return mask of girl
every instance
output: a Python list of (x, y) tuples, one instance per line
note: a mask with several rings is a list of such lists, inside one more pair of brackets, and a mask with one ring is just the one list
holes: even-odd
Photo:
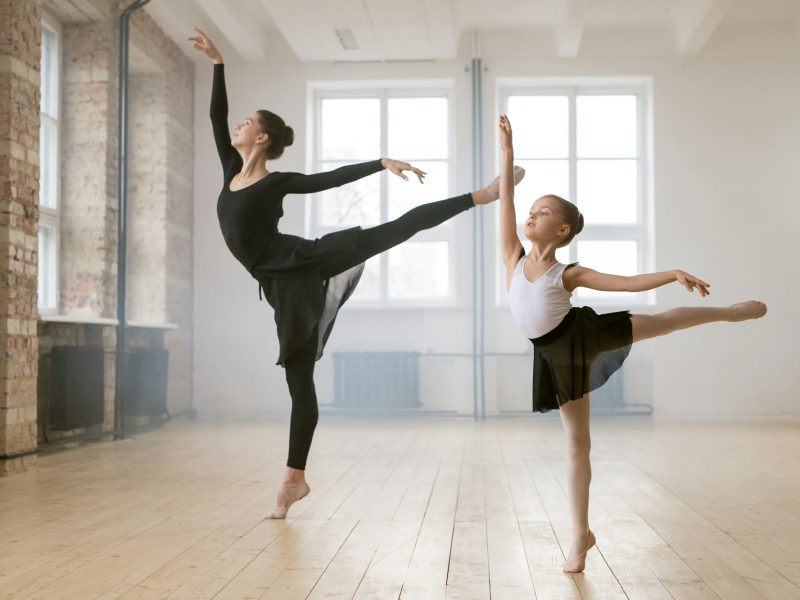
[(572, 547), (563, 568), (565, 572), (583, 572), (587, 552), (597, 541), (588, 524), (589, 487), (591, 478), (589, 417), (590, 413), (589, 392), (601, 386), (621, 366), (634, 342), (670, 333), (682, 329), (716, 321), (740, 321), (763, 317), (767, 308), (762, 302), (750, 301), (723, 308), (678, 308), (654, 315), (631, 314), (627, 311), (598, 315), (589, 307), (571, 307), (570, 300), (573, 289), (582, 286), (596, 290), (637, 292), (656, 288), (677, 281), (690, 292), (697, 290), (703, 298), (708, 295), (709, 284), (683, 271), (678, 270), (627, 277), (601, 273), (582, 266), (560, 264), (555, 257), (555, 249), (568, 245), (583, 227), (585, 221), (575, 205), (555, 195), (545, 195), (535, 201), (525, 224), (525, 236), (533, 245), (527, 256), (517, 235), (513, 188), (511, 180), (513, 158), (512, 129), (505, 114), (498, 120), (503, 158), (500, 179), (501, 242), (511, 314), (534, 346), (533, 410), (543, 412), (558, 409), (567, 437), (568, 474), (567, 479), (573, 534)]
[[(436, 226), (475, 205), (488, 203), (499, 198), (499, 178), (482, 190), (417, 207), (396, 220), (365, 230), (358, 227), (332, 233), (314, 241), (278, 232), (284, 195), (295, 193), (313, 193), (345, 184), (385, 169), (406, 180), (405, 170), (414, 173), (422, 184), (425, 173), (407, 163), (386, 158), (312, 175), (267, 170), (267, 161), (278, 158), (293, 141), (294, 133), (277, 114), (264, 110), (256, 111), (234, 127), (233, 140), (229, 135), (223, 58), (209, 38), (195, 27), (197, 34), (189, 39), (194, 48), (205, 54), (215, 63), (210, 115), (216, 144), (224, 175), (224, 184), (217, 203), (217, 212), (224, 240), (233, 254), (259, 283), (259, 289), (274, 309), (280, 348), (278, 363), (284, 367), (292, 402), (287, 470), (270, 518), (285, 518), (290, 505), (310, 492), (304, 474), (307, 458), (318, 418), (318, 411), (313, 376), (315, 361), (320, 358), (339, 309), (354, 290), (367, 259), (410, 238), (419, 231)], [(518, 170), (516, 176), (521, 179), (523, 172)]]

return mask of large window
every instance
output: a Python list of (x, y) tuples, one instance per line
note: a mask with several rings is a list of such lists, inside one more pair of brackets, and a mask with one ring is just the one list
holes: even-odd
[[(386, 157), (407, 161), (428, 173), (422, 186), (411, 173), (407, 182), (386, 171), (347, 185), (318, 194), (312, 199), (309, 223), (312, 236), (320, 236), (332, 231), (355, 226), (370, 227), (397, 217), (415, 206), (449, 196), (453, 171), (451, 161), (451, 97), (449, 91), (385, 89), (353, 92), (317, 91), (314, 100), (314, 134), (313, 171), (327, 171), (344, 165)], [(451, 302), (453, 294), (453, 227), (450, 222), (418, 234), (413, 239), (369, 260), (353, 299), (360, 304), (388, 305), (407, 304), (442, 304)]]
[(40, 212), (38, 242), (38, 303), (40, 312), (56, 312), (58, 307), (58, 285), (59, 207), (59, 139), (61, 36), (57, 24), (49, 19), (45, 19), (42, 26), (40, 134)]
[[(505, 90), (501, 95), (502, 106), (509, 116), (514, 130), (515, 161), (527, 170), (526, 177), (516, 190), (515, 199), (519, 235), (527, 252), (531, 246), (522, 233), (531, 204), (540, 196), (550, 193), (561, 196), (575, 203), (584, 216), (585, 228), (570, 245), (557, 251), (558, 260), (565, 263), (577, 261), (594, 270), (623, 275), (632, 275), (644, 270), (648, 264), (645, 134), (644, 117), (645, 90), (639, 87), (551, 87)], [(645, 294), (599, 292), (580, 287), (576, 292), (577, 300), (637, 303), (645, 301)], [(500, 298), (506, 297), (503, 289)]]

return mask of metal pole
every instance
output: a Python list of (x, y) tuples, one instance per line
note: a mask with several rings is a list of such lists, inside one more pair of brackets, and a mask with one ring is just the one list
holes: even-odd
[[(473, 213), (472, 230), (473, 250), (473, 394), (474, 416), (476, 420), (485, 418), (485, 395), (484, 372), (484, 302), (485, 292), (484, 269), (484, 219), (483, 210), (477, 208)], [(483, 183), (482, 172), (483, 161), (482, 146), (482, 59), (480, 58), (479, 33), (475, 31), (473, 46), (473, 57), (471, 63), (472, 86), (473, 148), (473, 189), (480, 189)]]
[(128, 80), (129, 20), (132, 13), (146, 5), (151, 0), (134, 0), (119, 16), (118, 127), (118, 206), (117, 235), (117, 327), (116, 335), (114, 439), (125, 439), (125, 419), (124, 378), (126, 339), (125, 333), (126, 323), (126, 252), (127, 218), (127, 154)]

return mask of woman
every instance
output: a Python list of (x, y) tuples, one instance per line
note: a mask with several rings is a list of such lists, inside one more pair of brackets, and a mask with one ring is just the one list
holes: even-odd
[[(206, 54), (215, 65), (210, 115), (215, 139), (224, 174), (224, 184), (217, 203), (217, 213), (225, 242), (233, 254), (259, 283), (259, 288), (274, 309), (280, 347), (278, 363), (284, 367), (292, 402), (287, 468), (271, 518), (285, 518), (290, 506), (310, 492), (305, 477), (305, 467), (318, 417), (318, 411), (313, 376), (315, 361), (320, 358), (339, 309), (355, 288), (367, 259), (407, 240), (421, 230), (433, 227), (476, 205), (488, 203), (499, 198), (499, 180), (476, 192), (420, 206), (393, 221), (368, 229), (357, 227), (332, 233), (314, 241), (280, 233), (277, 226), (281, 216), (284, 195), (294, 193), (313, 193), (345, 184), (385, 169), (407, 181), (406, 171), (413, 172), (422, 183), (425, 173), (407, 163), (386, 158), (312, 175), (267, 170), (267, 162), (281, 156), (285, 148), (293, 143), (293, 131), (278, 115), (261, 109), (235, 126), (233, 139), (229, 136), (223, 58), (209, 38), (196, 27), (197, 35), (189, 38), (194, 48)], [(517, 168), (515, 176), (519, 182), (525, 171)]]
[(556, 249), (568, 245), (583, 228), (584, 219), (574, 204), (554, 195), (544, 195), (534, 202), (525, 225), (525, 236), (533, 245), (527, 256), (518, 237), (511, 180), (513, 157), (512, 131), (508, 118), (501, 115), (499, 123), (503, 160), (500, 178), (501, 248), (505, 266), (510, 308), (513, 318), (534, 345), (533, 411), (559, 410), (567, 438), (568, 490), (573, 532), (572, 546), (562, 569), (566, 572), (583, 572), (587, 551), (597, 542), (588, 522), (589, 485), (591, 480), (589, 419), (590, 415), (589, 392), (601, 386), (623, 363), (633, 342), (667, 334), (681, 329), (718, 321), (740, 321), (763, 317), (767, 307), (756, 300), (722, 308), (678, 308), (654, 315), (631, 314), (627, 311), (597, 315), (590, 307), (572, 307), (570, 301), (573, 290), (581, 286), (595, 290), (635, 292), (649, 290), (677, 281), (691, 292), (696, 289), (704, 297), (709, 294), (709, 284), (683, 271), (678, 270), (627, 277), (602, 273), (574, 264), (564, 265), (555, 260)]

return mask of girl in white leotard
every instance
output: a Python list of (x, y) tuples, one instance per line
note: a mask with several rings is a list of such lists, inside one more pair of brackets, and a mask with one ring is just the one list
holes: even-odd
[(628, 277), (601, 273), (582, 266), (559, 264), (555, 257), (555, 249), (568, 245), (583, 228), (583, 217), (573, 203), (554, 195), (541, 196), (534, 202), (525, 225), (525, 236), (533, 245), (527, 256), (517, 235), (512, 178), (513, 150), (511, 124), (506, 116), (500, 116), (499, 126), (503, 159), (500, 181), (500, 213), (501, 245), (512, 316), (534, 346), (533, 410), (542, 412), (558, 409), (566, 433), (568, 465), (568, 490), (573, 532), (572, 545), (563, 568), (566, 573), (584, 570), (586, 553), (597, 542), (588, 522), (589, 485), (591, 480), (589, 414), (589, 392), (603, 384), (623, 363), (633, 342), (667, 334), (677, 330), (717, 321), (740, 321), (763, 317), (767, 309), (763, 302), (751, 301), (720, 308), (678, 308), (652, 315), (635, 314), (625, 311), (599, 315), (589, 307), (571, 307), (570, 300), (573, 290), (581, 286), (597, 290), (638, 292), (652, 289), (677, 281), (690, 292), (697, 290), (703, 298), (708, 295), (710, 284), (681, 270), (644, 274)]

